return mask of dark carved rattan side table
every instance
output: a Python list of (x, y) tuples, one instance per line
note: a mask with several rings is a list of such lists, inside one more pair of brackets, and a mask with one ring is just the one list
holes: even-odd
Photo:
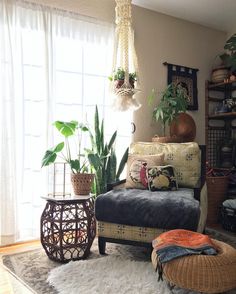
[(50, 259), (61, 262), (66, 262), (73, 260), (84, 259), (89, 255), (91, 246), (96, 234), (96, 225), (94, 213), (94, 207), (93, 198), (90, 196), (70, 196), (60, 197), (54, 196), (56, 197), (41, 197), (47, 200), (45, 208), (41, 216), (41, 243), (46, 253)]

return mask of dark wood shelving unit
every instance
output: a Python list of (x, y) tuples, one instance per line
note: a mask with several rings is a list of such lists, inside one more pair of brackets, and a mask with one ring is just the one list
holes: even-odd
[(236, 80), (232, 81), (217, 83), (213, 83), (209, 81), (207, 82), (208, 86), (208, 89), (210, 90), (221, 91), (223, 92), (226, 91), (229, 87), (231, 91), (232, 91), (236, 90)]
[(236, 119), (236, 112), (228, 112), (224, 113), (218, 113), (213, 115), (209, 115), (208, 118), (209, 119)]
[[(206, 128), (205, 137), (207, 150), (206, 156), (210, 166), (220, 167), (218, 163), (219, 162), (218, 158), (219, 154), (218, 153), (217, 148), (223, 141), (232, 137), (235, 126), (232, 126), (232, 120), (236, 119), (236, 112), (230, 112), (212, 113), (212, 109), (218, 105), (221, 105), (225, 99), (232, 98), (232, 92), (236, 90), (236, 80), (234, 81), (230, 81), (218, 83), (213, 83), (209, 81), (206, 81), (205, 90), (206, 94), (205, 107), (205, 124)], [(221, 121), (224, 122), (220, 125), (216, 121)]]

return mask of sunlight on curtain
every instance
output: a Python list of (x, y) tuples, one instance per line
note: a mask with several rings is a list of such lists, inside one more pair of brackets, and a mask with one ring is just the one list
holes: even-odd
[(112, 103), (108, 88), (108, 76), (110, 75), (113, 44), (113, 26), (93, 19), (52, 9), (22, 1), (16, 1), (0, 0), (0, 109), (1, 115), (0, 138), (0, 185), (0, 245), (7, 244), (40, 236), (39, 235), (39, 222), (44, 202), (40, 197), (47, 194), (48, 190), (47, 175), (47, 168), (41, 169), (41, 158), (47, 148), (58, 142), (51, 123), (56, 120), (65, 120), (92, 121), (95, 105), (98, 105), (100, 113), (105, 118), (106, 133), (109, 138), (118, 126), (119, 131), (118, 148), (118, 155), (122, 154), (130, 142), (130, 129), (131, 113), (122, 114), (113, 112), (110, 107)]

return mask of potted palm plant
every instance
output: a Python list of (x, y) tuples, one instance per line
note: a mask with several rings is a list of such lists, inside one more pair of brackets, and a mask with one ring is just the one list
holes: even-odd
[[(181, 85), (177, 85), (171, 82), (161, 94), (159, 104), (154, 108), (153, 113), (153, 120), (161, 122), (162, 126), (163, 138), (156, 135), (153, 139), (153, 141), (164, 142), (176, 142), (180, 140), (175, 137), (166, 136), (166, 125), (170, 125), (173, 121), (177, 119), (178, 115), (183, 112), (184, 113), (186, 112), (188, 103), (188, 97), (185, 87), (184, 89)], [(154, 90), (152, 90), (152, 94), (147, 98), (150, 105), (156, 96)]]
[(90, 193), (94, 177), (94, 174), (89, 173), (88, 165), (88, 161), (85, 153), (81, 153), (81, 140), (79, 140), (78, 147), (78, 153), (74, 159), (72, 159), (70, 142), (70, 138), (78, 136), (78, 138), (81, 138), (81, 133), (79, 137), (79, 133), (89, 131), (88, 127), (84, 124), (80, 124), (76, 121), (65, 122), (61, 121), (57, 121), (53, 124), (60, 133), (64, 138), (64, 141), (59, 143), (52, 148), (46, 151), (42, 160), (42, 167), (47, 166), (55, 162), (58, 156), (59, 157), (70, 165), (71, 171), (71, 180), (75, 195), (86, 195)]

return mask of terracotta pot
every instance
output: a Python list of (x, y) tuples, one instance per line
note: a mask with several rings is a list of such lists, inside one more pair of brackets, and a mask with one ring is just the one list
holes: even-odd
[(92, 184), (94, 179), (95, 174), (81, 173), (74, 174), (72, 172), (71, 177), (71, 181), (75, 196), (76, 195), (88, 195), (91, 191)]
[(170, 126), (170, 135), (173, 136), (180, 137), (182, 142), (189, 142), (194, 141), (194, 140), (196, 136), (196, 125), (193, 119), (189, 114), (185, 113), (180, 113), (177, 118), (177, 119), (172, 122)]
[[(115, 82), (115, 86), (116, 88), (120, 88), (124, 83), (124, 80), (116, 80)], [(129, 82), (132, 88), (134, 88), (134, 80), (132, 79), (130, 79)]]

